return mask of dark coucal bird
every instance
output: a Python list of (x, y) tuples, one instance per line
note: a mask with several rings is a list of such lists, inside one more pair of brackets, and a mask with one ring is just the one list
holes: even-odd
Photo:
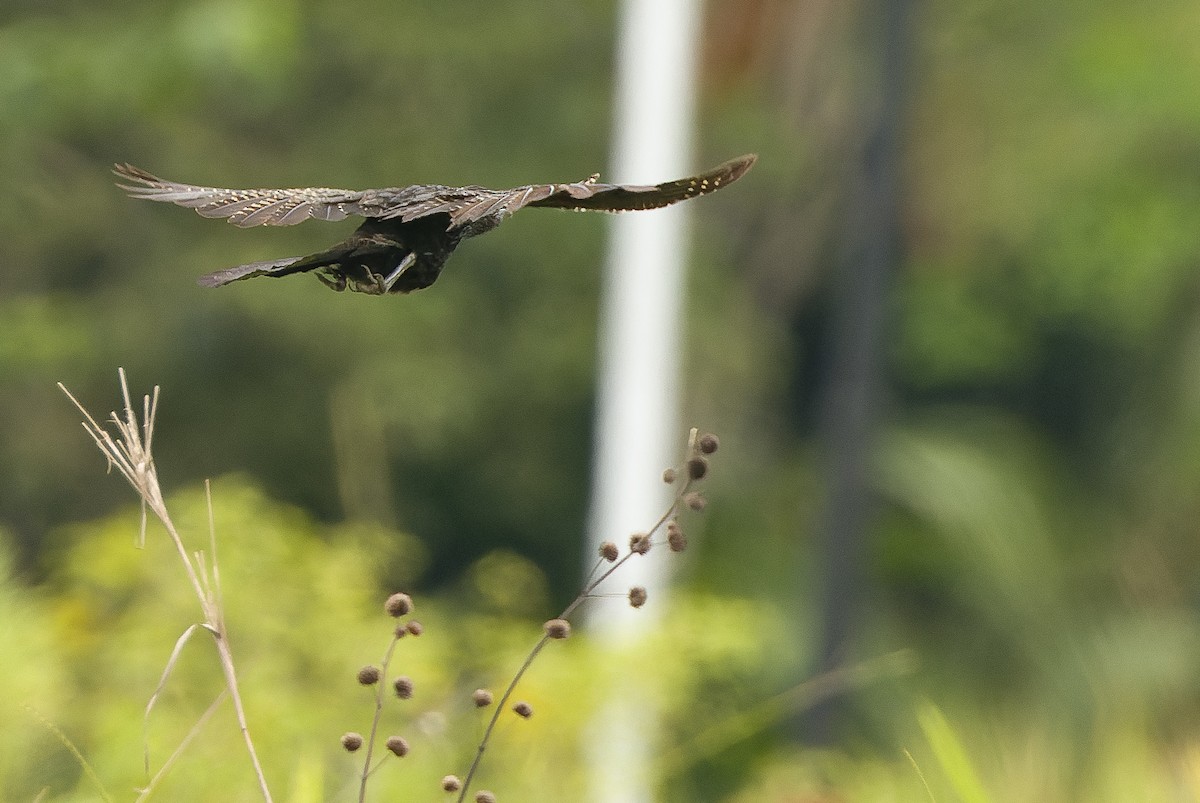
[(334, 290), (350, 289), (371, 294), (405, 293), (431, 286), (439, 275), (445, 262), (462, 239), (487, 232), (524, 206), (615, 212), (659, 208), (721, 189), (744, 175), (756, 161), (756, 155), (745, 155), (696, 176), (651, 186), (600, 184), (598, 174), (580, 182), (528, 185), (500, 191), (477, 186), (457, 187), (426, 185), (356, 191), (326, 188), (258, 189), (237, 190), (189, 185), (166, 181), (129, 164), (116, 164), (114, 173), (129, 183), (117, 185), (136, 198), (170, 203), (195, 209), (202, 217), (225, 218), (238, 227), (294, 225), (310, 218), (336, 222), (354, 214), (367, 219), (346, 240), (327, 250), (306, 256), (250, 263), (209, 274), (199, 279), (201, 285), (214, 287), (254, 276), (282, 276), (310, 270)]

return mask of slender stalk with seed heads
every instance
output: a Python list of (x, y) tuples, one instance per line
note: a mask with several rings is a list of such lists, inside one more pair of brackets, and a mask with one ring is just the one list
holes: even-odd
[[(667, 469), (663, 475), (664, 482), (673, 483), (678, 479), (682, 480), (667, 509), (647, 532), (636, 534), (631, 540), (631, 548), (621, 556), (611, 543), (601, 548), (601, 555), (579, 594), (558, 616), (545, 624), (543, 635), (532, 649), (507, 685), (494, 707), (467, 773), (461, 782), (456, 803), (464, 803), (500, 716), (505, 710), (518, 684), (540, 653), (550, 641), (562, 639), (569, 635), (569, 618), (586, 600), (595, 596), (597, 589), (632, 557), (647, 552), (654, 536), (672, 521), (683, 505), (697, 509), (693, 499), (699, 497), (690, 489), (707, 474), (708, 462), (706, 456), (716, 451), (718, 444), (715, 434), (700, 435), (695, 427), (689, 432), (688, 457), (680, 469)], [(606, 562), (612, 564), (600, 571)]]
[(384, 688), (387, 684), (383, 682), (385, 678), (397, 644), (400, 638), (397, 631), (389, 645), (384, 656), (378, 677), (374, 683), (375, 689), (374, 712), (371, 727), (368, 735), (363, 766), (360, 778), (359, 803), (363, 803), (366, 799), (367, 784), (370, 777), (382, 764), (384, 760), (372, 767), (373, 750), (377, 740), (380, 721), (383, 709)]
[[(406, 636), (419, 636), (423, 630), (419, 622), (410, 619), (407, 623), (398, 622), (393, 629), (393, 636), (379, 666), (373, 664), (362, 667), (358, 673), (358, 681), (361, 685), (374, 687), (374, 710), (371, 727), (366, 740), (366, 749), (360, 777), (359, 803), (365, 803), (368, 779), (382, 766), (386, 759), (382, 759), (372, 766), (374, 748), (379, 738), (379, 729), (383, 708), (385, 680), (399, 640)], [(413, 600), (408, 594), (394, 593), (388, 597), (384, 606), (386, 613), (398, 620), (413, 611)], [(397, 697), (403, 700), (411, 699), (413, 692), (413, 681), (405, 675), (394, 679), (390, 685)], [(387, 750), (397, 757), (407, 755), (409, 748), (407, 741), (399, 736), (390, 736), (384, 743)], [(363, 745), (363, 738), (357, 732), (343, 736), (343, 747), (351, 752), (357, 751)]]

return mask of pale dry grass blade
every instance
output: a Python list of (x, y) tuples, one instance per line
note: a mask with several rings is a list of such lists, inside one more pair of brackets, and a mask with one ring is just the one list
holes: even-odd
[(177, 640), (162, 673), (158, 684), (148, 701), (143, 715), (143, 733), (144, 767), (146, 774), (150, 774), (149, 737), (149, 719), (155, 705), (165, 686), (183, 648), (199, 627), (196, 623), (188, 627)]
[(228, 691), (223, 689), (196, 722), (185, 737), (143, 789), (139, 790), (139, 794), (136, 799), (137, 803), (141, 803), (149, 798), (159, 784), (200, 731), (228, 696)]

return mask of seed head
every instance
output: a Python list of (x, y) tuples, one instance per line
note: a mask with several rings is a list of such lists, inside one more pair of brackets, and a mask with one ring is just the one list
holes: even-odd
[(487, 689), (480, 688), (474, 691), (472, 698), (476, 707), (482, 708), (490, 706), (494, 700), (493, 693)]
[(673, 484), (677, 477), (677, 471), (673, 468), (668, 468), (663, 471), (662, 478), (665, 484)]
[(651, 545), (651, 540), (649, 535), (645, 533), (636, 533), (630, 537), (630, 551), (639, 555), (643, 555), (650, 551)]
[(409, 751), (409, 743), (402, 737), (393, 735), (389, 737), (386, 742), (386, 746), (388, 750), (398, 757), (403, 757), (407, 755)]
[(708, 455), (716, 452), (719, 447), (719, 439), (715, 434), (707, 433), (700, 437), (697, 443), (698, 450), (703, 454)]
[(519, 716), (525, 719), (532, 717), (533, 709), (530, 703), (524, 701), (520, 701), (514, 705), (512, 710)]
[(393, 682), (393, 688), (397, 697), (404, 700), (412, 699), (414, 690), (414, 682), (409, 676), (398, 676)]
[(395, 593), (387, 598), (385, 605), (385, 609), (388, 614), (393, 617), (403, 616), (409, 614), (413, 609), (412, 599), (409, 595), (402, 593)]
[(341, 744), (347, 752), (355, 752), (363, 745), (363, 739), (362, 735), (355, 732), (346, 732), (341, 738)]
[(704, 510), (707, 503), (706, 499), (702, 494), (695, 492), (689, 492), (684, 498), (685, 504), (691, 509), (698, 512)]
[(423, 627), (420, 622), (414, 620), (407, 623), (406, 628), (408, 633), (414, 636), (420, 636), (423, 632)]
[(619, 555), (619, 550), (616, 544), (610, 541), (604, 541), (599, 548), (599, 553), (602, 558), (610, 563), (615, 561)]
[(461, 789), (461, 781), (456, 775), (445, 775), (441, 781), (441, 788), (447, 792), (454, 792)]
[(379, 668), (373, 665), (368, 665), (358, 669), (357, 680), (361, 685), (368, 686), (375, 684), (380, 678), (380, 672)]
[(686, 550), (688, 543), (686, 535), (678, 525), (673, 522), (668, 526), (667, 533), (668, 545), (672, 552), (680, 553)]
[(687, 467), (688, 475), (691, 480), (700, 480), (706, 475), (708, 468), (708, 460), (702, 456), (698, 455), (690, 458), (687, 462)]
[(545, 622), (544, 627), (545, 632), (550, 638), (559, 640), (568, 638), (571, 633), (571, 627), (570, 622), (564, 619), (552, 619)]
[(633, 586), (628, 593), (629, 604), (634, 608), (639, 608), (643, 606), (647, 600), (648, 596), (647, 591), (644, 587), (638, 586)]
[(480, 790), (474, 797), (475, 803), (496, 803), (497, 801), (495, 794), (490, 791), (484, 790)]

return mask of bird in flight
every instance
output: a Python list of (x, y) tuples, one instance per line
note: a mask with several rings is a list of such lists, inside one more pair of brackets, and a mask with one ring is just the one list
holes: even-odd
[(597, 174), (579, 182), (527, 185), (501, 191), (477, 186), (456, 187), (428, 185), (354, 191), (328, 188), (256, 189), (226, 189), (169, 182), (129, 164), (116, 164), (113, 172), (127, 183), (118, 183), (130, 196), (192, 208), (205, 218), (225, 218), (238, 227), (294, 225), (311, 218), (336, 222), (354, 214), (366, 219), (347, 239), (329, 249), (311, 255), (256, 262), (211, 273), (199, 279), (201, 285), (215, 287), (255, 276), (283, 276), (312, 270), (327, 286), (339, 291), (347, 289), (376, 295), (412, 292), (433, 285), (447, 259), (462, 239), (488, 232), (523, 206), (616, 212), (659, 208), (721, 189), (744, 175), (758, 158), (751, 153), (729, 161), (699, 175), (656, 185), (622, 185), (601, 183)]

